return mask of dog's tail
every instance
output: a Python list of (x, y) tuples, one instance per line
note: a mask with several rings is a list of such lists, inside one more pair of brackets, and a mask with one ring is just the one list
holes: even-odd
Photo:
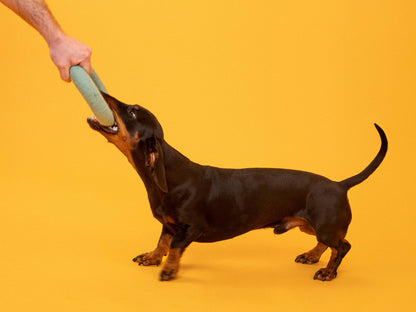
[(358, 174), (354, 176), (339, 182), (340, 185), (348, 189), (362, 182), (366, 179), (376, 170), (383, 160), (387, 152), (388, 147), (388, 143), (387, 138), (382, 128), (375, 124), (374, 124), (380, 136), (381, 140), (381, 145), (380, 149), (378, 153), (374, 159), (363, 171)]

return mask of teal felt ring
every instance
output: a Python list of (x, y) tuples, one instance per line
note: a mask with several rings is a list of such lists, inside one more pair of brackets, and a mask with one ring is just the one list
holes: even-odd
[(110, 126), (114, 125), (115, 121), (114, 116), (108, 105), (104, 99), (100, 91), (107, 92), (103, 84), (93, 69), (91, 76), (91, 78), (88, 74), (81, 66), (77, 65), (70, 67), (70, 76), (75, 85), (90, 107), (94, 113), (96, 118), (102, 125), (106, 126)]

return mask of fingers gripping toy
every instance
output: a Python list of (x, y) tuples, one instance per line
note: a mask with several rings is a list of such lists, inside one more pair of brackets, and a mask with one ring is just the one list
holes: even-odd
[(70, 76), (75, 85), (86, 101), (94, 113), (96, 118), (102, 125), (106, 126), (110, 126), (114, 125), (115, 121), (113, 114), (103, 97), (100, 91), (107, 92), (103, 84), (93, 69), (91, 76), (79, 65), (75, 65), (70, 68)]

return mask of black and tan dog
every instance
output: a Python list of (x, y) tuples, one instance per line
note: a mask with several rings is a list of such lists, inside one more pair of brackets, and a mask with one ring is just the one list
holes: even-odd
[(193, 242), (213, 242), (228, 239), (255, 229), (274, 228), (274, 233), (281, 234), (295, 227), (309, 234), (316, 235), (318, 243), (316, 247), (296, 258), (296, 262), (309, 264), (318, 262), (326, 248), (331, 248), (332, 254), (327, 267), (317, 271), (313, 278), (324, 281), (332, 280), (336, 277), (339, 264), (352, 246), (344, 238), (351, 220), (351, 212), (347, 196), (348, 189), (362, 182), (372, 174), (383, 160), (387, 151), (387, 139), (382, 129), (375, 124), (382, 141), (380, 150), (374, 160), (359, 174), (340, 182), (334, 182), (322, 176), (306, 172), (293, 170), (256, 168), (244, 169), (224, 169), (196, 164), (169, 145), (164, 139), (162, 127), (152, 113), (140, 106), (124, 104), (104, 93), (104, 97), (115, 116), (116, 124), (111, 127), (102, 126), (95, 118), (88, 118), (89, 125), (103, 135), (123, 153), (139, 174), (145, 185), (154, 217), (162, 223), (162, 233), (155, 251), (136, 256), (133, 260), (140, 265), (159, 265), (165, 255), (168, 255), (160, 275), (160, 280), (165, 281), (175, 278), (178, 271), (181, 256), (188, 245)]

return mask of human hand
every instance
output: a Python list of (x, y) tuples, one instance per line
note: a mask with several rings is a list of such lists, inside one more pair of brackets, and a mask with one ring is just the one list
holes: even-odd
[(61, 79), (69, 83), (71, 80), (69, 73), (70, 67), (74, 65), (79, 65), (85, 69), (90, 75), (92, 71), (91, 60), (91, 48), (74, 38), (63, 33), (60, 37), (48, 43), (49, 46), (50, 56), (52, 60), (57, 67), (60, 73)]

